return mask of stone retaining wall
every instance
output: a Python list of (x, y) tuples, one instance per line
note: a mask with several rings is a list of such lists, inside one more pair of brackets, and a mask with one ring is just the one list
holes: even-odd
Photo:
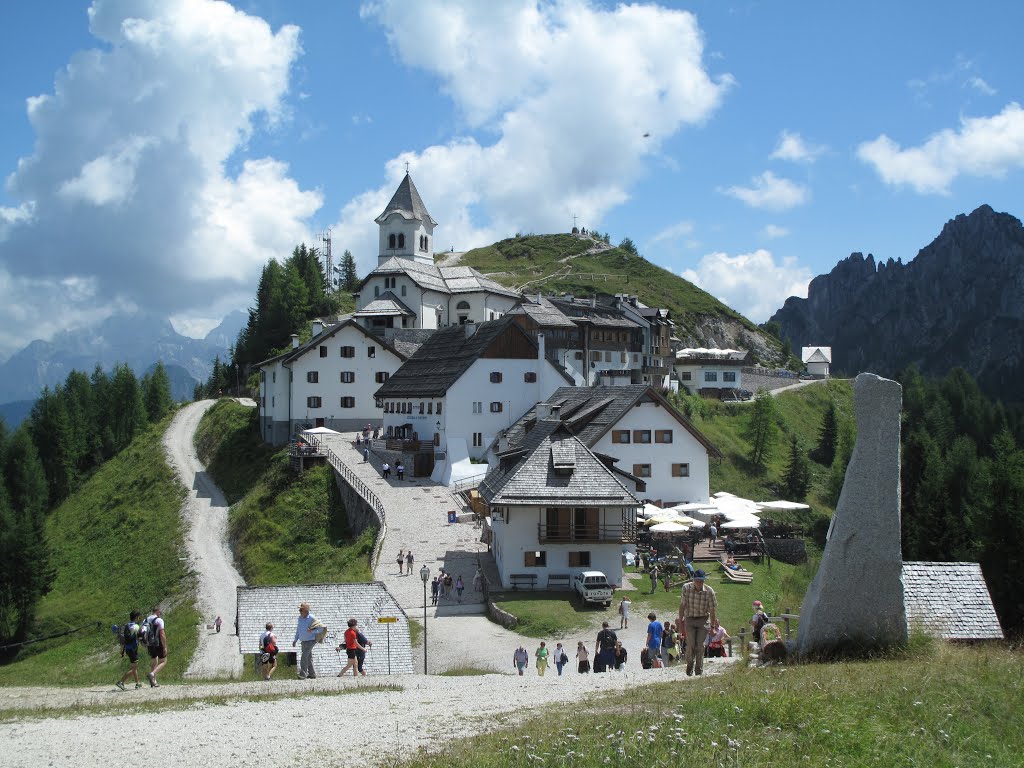
[(806, 545), (803, 539), (778, 539), (768, 538), (763, 541), (767, 553), (772, 558), (788, 564), (795, 565), (801, 564), (807, 561)]

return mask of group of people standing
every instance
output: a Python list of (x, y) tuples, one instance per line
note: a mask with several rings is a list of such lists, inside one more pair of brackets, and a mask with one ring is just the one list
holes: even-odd
[(151, 687), (159, 687), (156, 675), (167, 663), (167, 647), (166, 630), (161, 608), (155, 605), (148, 616), (140, 624), (141, 612), (134, 610), (129, 613), (129, 622), (121, 627), (115, 627), (119, 642), (122, 657), (128, 656), (129, 668), (115, 684), (120, 691), (127, 691), (126, 683), (130, 680), (134, 681), (135, 690), (142, 687), (138, 674), (138, 664), (140, 647), (144, 647), (150, 659), (151, 671), (146, 675)]
[[(431, 605), (437, 605), (440, 598), (450, 600), (453, 589), (457, 596), (457, 602), (462, 603), (465, 586), (461, 574), (454, 576), (442, 569), (439, 574), (432, 579), (430, 587), (431, 593)], [(474, 589), (479, 592), (479, 575), (479, 568), (474, 578)]]

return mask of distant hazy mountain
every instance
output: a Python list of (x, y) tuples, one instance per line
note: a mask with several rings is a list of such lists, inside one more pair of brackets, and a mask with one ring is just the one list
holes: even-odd
[(985, 391), (1006, 401), (1024, 401), (1021, 378), (1024, 373), (1024, 229), (1017, 218), (983, 205), (969, 215), (960, 215), (947, 223), (938, 237), (907, 264), (890, 260), (884, 263), (856, 252), (841, 262), (827, 275), (817, 276), (810, 284), (807, 299), (791, 297), (771, 319), (780, 324), (782, 336), (795, 347), (819, 345), (832, 346), (833, 369), (852, 374), (865, 370), (891, 376), (913, 362), (926, 374), (943, 375), (957, 365), (967, 370)]
[(23, 400), (33, 401), (44, 387), (62, 383), (70, 372), (75, 369), (90, 373), (98, 363), (108, 372), (116, 363), (127, 363), (140, 376), (161, 360), (169, 370), (174, 398), (190, 398), (195, 383), (208, 377), (215, 357), (228, 358), (229, 350), (247, 319), (245, 312), (235, 311), (203, 339), (192, 339), (178, 334), (167, 319), (144, 313), (114, 316), (92, 329), (62, 332), (49, 341), (35, 340), (0, 365), (0, 403)]

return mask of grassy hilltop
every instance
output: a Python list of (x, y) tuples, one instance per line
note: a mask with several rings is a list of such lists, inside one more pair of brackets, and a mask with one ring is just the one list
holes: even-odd
[(569, 234), (519, 236), (503, 240), (488, 246), (471, 250), (462, 255), (459, 264), (473, 267), (505, 285), (528, 293), (571, 293), (578, 296), (628, 294), (636, 295), (648, 306), (669, 308), (677, 327), (677, 334), (682, 338), (691, 335), (698, 339), (704, 338), (702, 328), (709, 320), (725, 325), (733, 338), (743, 329), (756, 334), (781, 357), (781, 343), (759, 330), (755, 324), (695, 285), (623, 247), (607, 247), (588, 237), (579, 237)]

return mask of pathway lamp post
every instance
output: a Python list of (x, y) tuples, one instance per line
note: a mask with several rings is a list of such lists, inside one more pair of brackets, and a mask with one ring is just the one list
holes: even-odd
[(424, 564), (420, 569), (419, 573), (423, 586), (423, 618), (424, 640), (423, 648), (424, 652), (424, 675), (427, 675), (427, 614), (426, 610), (427, 602), (427, 596), (426, 594), (427, 584), (430, 578), (430, 569)]

